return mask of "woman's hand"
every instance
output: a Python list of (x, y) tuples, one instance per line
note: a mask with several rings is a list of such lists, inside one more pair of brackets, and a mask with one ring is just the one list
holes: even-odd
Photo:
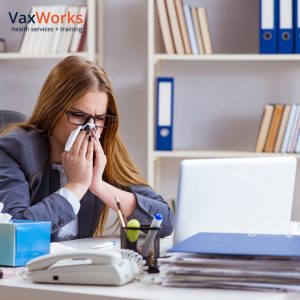
[(92, 137), (94, 152), (94, 163), (92, 180), (91, 184), (89, 188), (90, 190), (93, 194), (97, 193), (97, 189), (99, 189), (102, 183), (102, 178), (103, 174), (106, 164), (107, 160), (100, 142), (99, 139), (94, 131), (91, 132)]
[(88, 189), (91, 184), (93, 176), (93, 156), (94, 148), (92, 140), (90, 136), (85, 130), (81, 131), (69, 152), (64, 152), (62, 155), (62, 163), (64, 172), (67, 178), (67, 184), (64, 186), (77, 195), (80, 200)]

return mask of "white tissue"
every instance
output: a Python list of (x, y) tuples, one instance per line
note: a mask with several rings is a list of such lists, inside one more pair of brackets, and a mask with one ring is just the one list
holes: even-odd
[(10, 214), (6, 213), (2, 214), (4, 213), (1, 213), (2, 211), (4, 206), (3, 203), (0, 202), (0, 219), (0, 223), (11, 223), (10, 221), (12, 217)]

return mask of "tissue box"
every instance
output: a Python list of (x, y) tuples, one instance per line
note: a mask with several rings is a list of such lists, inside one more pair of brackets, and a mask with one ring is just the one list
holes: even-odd
[(22, 220), (12, 220), (14, 223), (0, 223), (0, 265), (7, 266), (24, 266), (27, 262), (33, 258), (50, 253), (50, 228), (51, 222), (41, 222)]

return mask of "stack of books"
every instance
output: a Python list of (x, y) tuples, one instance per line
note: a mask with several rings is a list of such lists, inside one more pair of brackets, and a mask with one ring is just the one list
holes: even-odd
[(56, 6), (32, 6), (30, 14), (34, 18), (34, 22), (30, 22), (25, 29), (22, 41), (20, 47), (20, 52), (28, 54), (48, 54), (72, 52), (78, 52), (83, 51), (86, 37), (86, 32), (87, 6), (74, 6), (58, 5)]
[(184, 287), (197, 287), (231, 289), (263, 291), (300, 291), (300, 236), (267, 235), (226, 234), (222, 233), (200, 233), (190, 238), (189, 238), (175, 246), (169, 251), (175, 252), (171, 257), (160, 259), (161, 284), (165, 286)]
[(291, 105), (289, 104), (285, 105), (279, 104), (267, 104), (264, 109), (256, 145), (256, 152), (263, 152), (300, 153), (300, 104), (295, 104)]
[(192, 7), (187, 4), (182, 2), (182, 0), (156, 0), (156, 7), (158, 15), (160, 27), (166, 52), (168, 54), (192, 54), (196, 55), (201, 54), (211, 54), (213, 53), (211, 37), (210, 33), (206, 8), (200, 7)]

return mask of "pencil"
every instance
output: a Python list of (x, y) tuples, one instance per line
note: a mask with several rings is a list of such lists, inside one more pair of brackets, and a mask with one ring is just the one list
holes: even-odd
[[(127, 221), (123, 214), (121, 208), (120, 201), (117, 195), (114, 196), (114, 197), (116, 201), (118, 209), (117, 208), (117, 213), (119, 217), (122, 227), (126, 227), (127, 225)], [(124, 221), (126, 220), (126, 222)]]

